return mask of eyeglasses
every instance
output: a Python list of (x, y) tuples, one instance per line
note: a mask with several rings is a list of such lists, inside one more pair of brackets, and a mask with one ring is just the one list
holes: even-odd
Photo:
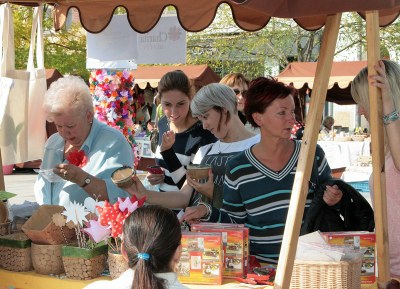
[(244, 95), (247, 93), (247, 90), (242, 90), (242, 91), (238, 89), (233, 89), (234, 93), (237, 95), (241, 94)]

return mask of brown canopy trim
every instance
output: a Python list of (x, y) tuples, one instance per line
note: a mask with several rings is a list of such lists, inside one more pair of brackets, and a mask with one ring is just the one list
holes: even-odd
[[(145, 1), (129, 0), (44, 0), (40, 1), (25, 0), (11, 1), (11, 3), (26, 5), (36, 5), (40, 3), (49, 3), (55, 5), (54, 21), (56, 30), (61, 29), (65, 24), (68, 10), (73, 7), (79, 11), (81, 24), (86, 30), (92, 33), (98, 33), (105, 29), (110, 22), (114, 11), (118, 7), (123, 7), (127, 10), (128, 20), (132, 28), (136, 31), (142, 33), (148, 32), (157, 24), (166, 6), (175, 6), (181, 26), (188, 31), (195, 32), (203, 30), (213, 22), (218, 8), (223, 3), (227, 3), (231, 8), (234, 20), (241, 29), (248, 31), (256, 31), (266, 26), (271, 17), (292, 18), (303, 28), (309, 30), (316, 30), (321, 28), (325, 23), (327, 15), (341, 12), (358, 11), (360, 15), (365, 16), (363, 11), (374, 10), (380, 10), (380, 26), (386, 26), (392, 23), (399, 15), (400, 7), (400, 0), (354, 0), (318, 1), (317, 6), (315, 0), (276, 0), (272, 1), (264, 0), (199, 0), (195, 1), (181, 0), (149, 0)], [(4, 4), (5, 0), (0, 0)]]
[[(361, 69), (367, 66), (367, 61), (350, 61), (348, 62), (333, 62), (329, 80), (326, 100), (332, 102), (339, 104), (355, 104), (354, 100), (352, 99), (350, 90), (351, 82)], [(317, 62), (292, 62), (277, 76), (278, 80), (284, 83), (292, 85), (299, 90), (299, 94), (303, 100), (305, 96), (308, 89), (312, 97), (312, 91), (314, 84), (314, 79), (316, 71)]]
[(182, 70), (188, 77), (192, 82), (196, 89), (196, 91), (207, 84), (212, 83), (219, 82), (220, 78), (208, 65), (183, 65), (179, 66), (144, 66), (138, 67), (138, 69), (134, 71), (135, 82), (141, 89), (145, 89), (149, 85), (153, 88), (158, 88), (158, 83), (162, 76), (168, 72), (176, 70)]

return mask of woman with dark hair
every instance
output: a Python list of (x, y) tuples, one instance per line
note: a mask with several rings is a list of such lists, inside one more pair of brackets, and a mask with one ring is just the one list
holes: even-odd
[(158, 92), (164, 113), (164, 116), (158, 121), (159, 141), (155, 155), (157, 164), (163, 168), (165, 174), (147, 174), (148, 181), (153, 185), (160, 184), (160, 191), (167, 191), (180, 190), (186, 179), (186, 166), (192, 163), (194, 157), (199, 147), (216, 141), (215, 137), (208, 131), (203, 129), (200, 121), (191, 115), (190, 106), (191, 101), (194, 94), (194, 90), (190, 80), (180, 69), (166, 73), (161, 79), (158, 86)]
[(122, 253), (128, 262), (129, 269), (118, 278), (112, 281), (99, 281), (91, 284), (83, 289), (108, 289), (112, 288), (125, 289), (183, 289), (188, 288), (180, 283), (174, 270), (179, 260), (181, 252), (181, 227), (175, 213), (168, 209), (160, 206), (151, 205), (137, 208), (125, 221), (123, 231)]

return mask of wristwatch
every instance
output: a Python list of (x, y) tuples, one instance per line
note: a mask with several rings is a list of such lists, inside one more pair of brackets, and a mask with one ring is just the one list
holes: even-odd
[(91, 183), (91, 179), (89, 175), (85, 178), (84, 183), (81, 187), (83, 188), (90, 184)]

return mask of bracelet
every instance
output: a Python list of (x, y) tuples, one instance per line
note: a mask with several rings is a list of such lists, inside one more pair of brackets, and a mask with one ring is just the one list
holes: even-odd
[(204, 205), (207, 209), (207, 214), (203, 217), (199, 219), (202, 221), (209, 221), (211, 216), (212, 210), (211, 205), (207, 203), (205, 203), (201, 201), (198, 203), (198, 207), (200, 205)]
[(388, 114), (383, 116), (383, 121), (384, 125), (387, 125), (393, 122), (398, 120), (400, 117), (399, 111), (398, 110), (394, 110), (394, 111)]

